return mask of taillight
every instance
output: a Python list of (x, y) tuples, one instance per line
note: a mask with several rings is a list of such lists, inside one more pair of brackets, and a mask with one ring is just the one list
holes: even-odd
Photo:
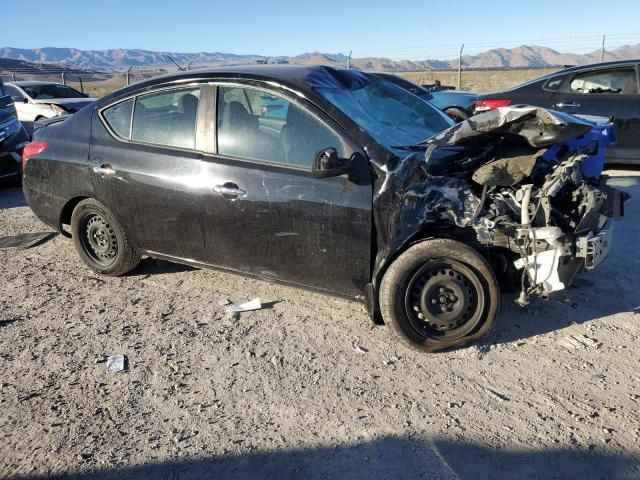
[(479, 100), (475, 101), (475, 107), (474, 112), (477, 113), (488, 111), (496, 109), (500, 107), (504, 107), (510, 105), (513, 101), (506, 99), (487, 99), (485, 100)]
[(48, 148), (48, 142), (43, 142), (35, 141), (30, 143), (29, 143), (24, 147), (22, 155), (22, 169), (24, 173), (26, 164), (29, 159), (40, 154)]

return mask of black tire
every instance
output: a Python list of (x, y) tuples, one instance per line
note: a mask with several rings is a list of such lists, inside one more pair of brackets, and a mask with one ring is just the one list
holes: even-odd
[(125, 231), (105, 206), (96, 200), (92, 199), (87, 199), (78, 203), (73, 211), (71, 219), (71, 231), (75, 247), (81, 259), (93, 270), (104, 275), (113, 276), (120, 276), (134, 269), (140, 262), (141, 256), (131, 244)]
[(487, 334), (491, 329), (499, 311), (501, 302), (499, 286), (491, 268), (485, 259), (473, 249), (459, 242), (448, 239), (434, 239), (421, 242), (410, 247), (393, 262), (385, 273), (380, 286), (379, 299), (382, 316), (395, 338), (410, 348), (427, 352), (434, 352), (475, 341)]
[(463, 109), (456, 107), (451, 107), (444, 110), (444, 113), (457, 123), (464, 121), (470, 117), (469, 113)]

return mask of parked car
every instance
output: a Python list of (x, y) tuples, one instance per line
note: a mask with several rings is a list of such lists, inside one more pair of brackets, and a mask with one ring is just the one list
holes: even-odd
[(476, 113), (507, 105), (524, 104), (534, 105), (558, 110), (573, 114), (610, 117), (614, 118), (618, 143), (607, 151), (607, 161), (611, 163), (640, 163), (640, 93), (638, 76), (639, 60), (609, 62), (569, 68), (533, 79), (503, 91), (479, 96), (475, 108)]
[(5, 90), (13, 99), (17, 112), (18, 118), (23, 122), (32, 122), (47, 118), (73, 113), (94, 102), (95, 98), (90, 98), (86, 95), (66, 85), (51, 82), (33, 81), (19, 81), (5, 84)]
[(17, 113), (15, 107), (14, 102), (10, 95), (5, 91), (5, 86), (1, 77), (0, 79), (0, 113), (7, 113), (12, 115), (17, 116)]
[(20, 182), (22, 172), (21, 165), (21, 159), (23, 148), (29, 141), (27, 133), (15, 115), (0, 109), (0, 185), (12, 184)]
[(77, 114), (47, 121), (25, 149), (23, 187), (29, 206), (41, 220), (72, 239), (80, 257), (92, 270), (107, 275), (123, 275), (136, 267), (143, 255), (203, 267), (220, 268), (363, 300), (373, 319), (386, 322), (398, 339), (420, 350), (435, 351), (476, 340), (489, 331), (501, 306), (498, 278), (522, 286), (521, 302), (533, 295), (544, 296), (569, 286), (577, 272), (598, 266), (610, 248), (611, 217), (621, 215), (622, 194), (581, 174), (590, 158), (586, 153), (573, 154), (562, 147), (566, 140), (592, 131), (592, 124), (568, 115), (530, 107), (501, 108), (455, 125), (433, 106), (387, 80), (361, 72), (318, 66), (255, 65), (183, 72), (148, 80), (110, 94)]
[(430, 91), (400, 76), (389, 73), (375, 73), (373, 74), (385, 79), (419, 96), (441, 110), (456, 122), (464, 121), (473, 114), (474, 102), (477, 98), (477, 94), (470, 92), (465, 92), (447, 89), (433, 89)]

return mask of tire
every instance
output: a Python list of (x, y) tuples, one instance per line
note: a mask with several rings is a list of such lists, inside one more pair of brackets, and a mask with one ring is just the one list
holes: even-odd
[(489, 333), (500, 310), (500, 290), (493, 272), (487, 261), (473, 249), (459, 242), (448, 239), (434, 239), (420, 242), (407, 249), (387, 269), (380, 284), (379, 300), (382, 316), (396, 340), (413, 349), (426, 352), (433, 352), (473, 342)]
[(463, 109), (455, 107), (451, 107), (444, 110), (444, 113), (457, 123), (464, 121), (470, 117), (469, 113)]
[(135, 268), (140, 262), (141, 256), (131, 244), (125, 231), (105, 206), (96, 200), (92, 199), (87, 199), (78, 203), (73, 211), (71, 219), (71, 229), (74, 245), (81, 259), (93, 270), (101, 274), (111, 276), (119, 276), (125, 274)]

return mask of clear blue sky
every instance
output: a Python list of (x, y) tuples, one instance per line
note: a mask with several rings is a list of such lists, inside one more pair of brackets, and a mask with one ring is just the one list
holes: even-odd
[(640, 39), (640, 0), (619, 0), (608, 2), (597, 0), (568, 1), (564, 0), (508, 1), (482, 0), (363, 1), (335, 0), (275, 0), (268, 2), (240, 0), (213, 1), (199, 0), (158, 1), (142, 0), (30, 0), (26, 2), (2, 0), (0, 38), (0, 47), (36, 48), (50, 46), (86, 49), (133, 48), (179, 52), (217, 51), (240, 54), (291, 55), (314, 51), (332, 53), (353, 51), (354, 56), (387, 55), (396, 58), (421, 57), (424, 50), (449, 57), (460, 42), (466, 42), (468, 54), (502, 45), (510, 47), (523, 43), (544, 44), (546, 40), (564, 39), (555, 43), (548, 41), (549, 46), (567, 51), (593, 50), (602, 34), (614, 34), (611, 43), (626, 43), (621, 34), (638, 34), (627, 36), (636, 44)]

